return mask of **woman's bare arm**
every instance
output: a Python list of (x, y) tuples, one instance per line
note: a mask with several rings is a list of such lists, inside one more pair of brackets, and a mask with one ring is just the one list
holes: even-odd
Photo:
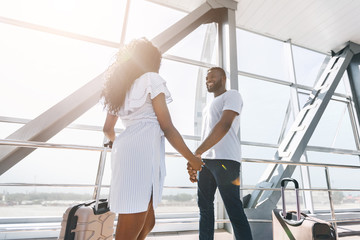
[(105, 135), (109, 140), (113, 142), (115, 139), (115, 130), (114, 128), (116, 123), (118, 119), (118, 117), (108, 113), (103, 127), (103, 131)]
[(152, 100), (152, 104), (159, 123), (161, 128), (165, 135), (165, 136), (172, 146), (182, 155), (188, 160), (192, 167), (196, 170), (200, 170), (203, 163), (199, 157), (195, 157), (186, 145), (183, 139), (180, 134), (174, 126), (171, 119), (170, 113), (169, 113), (165, 99), (165, 94), (161, 93)]

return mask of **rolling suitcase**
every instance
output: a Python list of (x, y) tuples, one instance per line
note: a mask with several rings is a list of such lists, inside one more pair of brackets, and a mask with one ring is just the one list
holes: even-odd
[(108, 201), (105, 199), (99, 199), (102, 179), (108, 147), (106, 143), (100, 157), (98, 179), (96, 180), (97, 184), (94, 193), (95, 200), (80, 204), (70, 207), (65, 211), (61, 225), (61, 231), (58, 240), (98, 240), (113, 239), (114, 226), (115, 214), (109, 210)]
[[(330, 223), (324, 221), (307, 215), (300, 212), (299, 193), (299, 187), (298, 183), (295, 179), (289, 178), (284, 178), (281, 182), (281, 187), (282, 205), (283, 209), (274, 209), (272, 213), (273, 231), (273, 239), (276, 240), (336, 240), (336, 234), (334, 229)], [(294, 183), (295, 187), (296, 199), (296, 203), (297, 211), (286, 212), (285, 200), (284, 191), (285, 187), (285, 183), (290, 181)]]

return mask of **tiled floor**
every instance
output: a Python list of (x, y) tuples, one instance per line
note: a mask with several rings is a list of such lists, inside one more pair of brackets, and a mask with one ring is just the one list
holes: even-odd
[[(183, 231), (181, 232), (174, 232), (168, 233), (164, 232), (158, 233), (150, 233), (146, 240), (198, 240), (198, 231)], [(356, 233), (358, 235), (347, 236), (343, 236), (338, 239), (341, 240), (360, 240), (360, 225), (356, 225), (338, 226), (339, 232), (348, 232), (352, 231), (352, 233)], [(227, 231), (222, 229), (217, 229), (219, 230), (215, 230), (215, 240), (233, 240), (232, 234), (228, 233)]]
[[(198, 240), (199, 238), (198, 231), (185, 231), (187, 232), (158, 233), (153, 233), (149, 234), (146, 240)], [(215, 230), (215, 235), (214, 240), (233, 240), (232, 234), (229, 233), (225, 230), (221, 229), (219, 230)]]

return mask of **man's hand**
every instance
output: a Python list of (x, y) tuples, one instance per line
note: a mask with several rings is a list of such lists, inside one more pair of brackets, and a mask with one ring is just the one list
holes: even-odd
[(190, 163), (187, 163), (187, 168), (189, 176), (189, 180), (193, 183), (197, 182), (197, 171), (193, 169)]

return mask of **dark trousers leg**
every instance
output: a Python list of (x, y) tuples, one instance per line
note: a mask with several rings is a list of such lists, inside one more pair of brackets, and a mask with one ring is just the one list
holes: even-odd
[(199, 174), (198, 185), (198, 204), (200, 212), (199, 235), (199, 240), (212, 240), (214, 237), (214, 197), (216, 189), (216, 185), (215, 180), (212, 174), (209, 169), (205, 166)]
[(208, 160), (206, 163), (212, 174), (215, 179), (216, 183), (228, 214), (234, 231), (234, 234), (237, 240), (252, 240), (252, 236), (250, 226), (246, 217), (240, 197), (239, 179), (240, 169), (240, 163), (235, 161), (227, 160)]

